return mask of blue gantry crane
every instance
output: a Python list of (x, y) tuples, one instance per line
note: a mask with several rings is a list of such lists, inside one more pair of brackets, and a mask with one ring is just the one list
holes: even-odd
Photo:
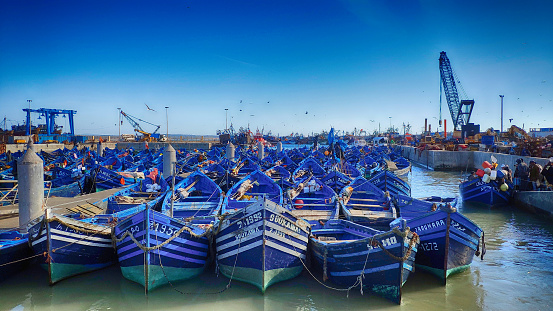
[[(451, 115), (455, 131), (458, 130), (463, 126), (468, 124), (471, 116), (474, 105), (474, 100), (464, 99), (460, 100), (456, 84), (456, 79), (460, 83), (452, 69), (450, 62), (444, 50), (440, 54), (439, 63), (441, 82), (440, 86), (444, 93), (446, 98)], [(442, 92), (440, 89), (440, 106), (441, 104), (441, 96)]]
[(56, 133), (57, 127), (55, 123), (55, 120), (58, 115), (68, 116), (69, 120), (70, 131), (70, 135), (74, 137), (74, 120), (73, 116), (76, 114), (76, 110), (71, 110), (51, 109), (47, 108), (33, 109), (26, 108), (22, 110), (27, 113), (26, 118), (26, 135), (31, 135), (31, 113), (38, 113), (45, 118), (46, 124), (46, 132), (45, 134), (49, 136), (62, 133)]

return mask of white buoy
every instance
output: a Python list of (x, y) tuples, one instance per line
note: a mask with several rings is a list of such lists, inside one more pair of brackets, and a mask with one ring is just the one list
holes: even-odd
[(282, 142), (279, 141), (277, 144), (277, 153), (280, 153), (282, 151), (283, 147)]
[(262, 142), (260, 141), (259, 140), (257, 145), (258, 151), (258, 156), (259, 160), (262, 160), (264, 157), (264, 146)]
[(235, 155), (235, 147), (229, 140), (229, 142), (226, 147), (226, 158), (231, 161), (234, 161)]
[(42, 209), (44, 201), (44, 175), (43, 160), (35, 153), (32, 141), (30, 140), (26, 153), (18, 162), (18, 187), (19, 209), (19, 230), (22, 234), (27, 232), (27, 226), (31, 220), (35, 219), (43, 214)]
[(174, 166), (176, 162), (176, 152), (174, 148), (173, 148), (171, 144), (168, 144), (163, 153), (163, 177), (166, 178), (173, 175), (174, 171), (173, 165)]

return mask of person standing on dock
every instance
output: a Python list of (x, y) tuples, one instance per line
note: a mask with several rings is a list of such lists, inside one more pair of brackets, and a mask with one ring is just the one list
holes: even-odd
[(520, 158), (516, 160), (516, 165), (514, 176), (515, 186), (517, 190), (523, 191), (527, 190), (528, 179), (529, 175), (529, 169), (527, 164), (526, 164), (522, 158)]
[(553, 189), (553, 157), (551, 157), (550, 156), (549, 161), (544, 167), (542, 171), (542, 174), (546, 181), (548, 185), (547, 185), (552, 191)]
[(532, 190), (536, 191), (539, 190), (540, 184), (540, 175), (542, 170), (541, 166), (536, 163), (534, 160), (530, 161), (529, 172), (529, 179), (532, 184)]

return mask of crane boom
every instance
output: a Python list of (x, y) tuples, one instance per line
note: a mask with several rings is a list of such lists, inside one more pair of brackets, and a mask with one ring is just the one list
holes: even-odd
[(460, 100), (456, 85), (453, 71), (449, 60), (444, 50), (440, 54), (439, 63), (441, 82), (451, 115), (454, 127), (457, 131), (462, 126), (468, 124), (474, 105), (474, 100)]
[[(159, 138), (163, 138), (160, 135), (155, 135), (160, 128), (160, 125), (156, 125), (128, 114), (121, 110), (121, 115), (123, 115), (133, 127), (135, 132), (139, 133), (143, 135), (142, 140), (144, 140), (151, 141), (153, 136), (160, 136)], [(156, 127), (155, 131), (151, 133), (144, 131), (140, 125), (135, 119), (142, 122), (152, 125)]]

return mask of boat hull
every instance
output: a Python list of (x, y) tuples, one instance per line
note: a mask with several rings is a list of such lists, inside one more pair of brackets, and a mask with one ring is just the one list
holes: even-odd
[(495, 206), (504, 205), (508, 204), (512, 195), (512, 185), (508, 191), (501, 191), (495, 181), (489, 182), (491, 183), (486, 183), (480, 179), (475, 179), (473, 180), (465, 181), (459, 185), (460, 194), (465, 202), (472, 202), (479, 203), (491, 206)]
[(303, 260), (305, 262), (308, 239), (308, 224), (303, 220), (297, 218), (281, 206), (268, 200), (260, 200), (231, 215), (221, 222), (221, 227), (216, 238), (217, 261), (219, 270), (227, 277), (252, 284), (257, 287), (263, 292), (272, 284), (293, 278), (300, 274), (303, 269)]
[(16, 231), (8, 231), (6, 232), (0, 232), (0, 280), (3, 280), (12, 275), (24, 269), (29, 264), (29, 260), (24, 259), (31, 257), (32, 252), (28, 244), (27, 235), (20, 234)]
[[(189, 225), (148, 208), (132, 215), (118, 224), (114, 230), (118, 260), (124, 277), (145, 287), (146, 292), (167, 284), (192, 278), (202, 273), (208, 264), (209, 260), (209, 235), (206, 230), (199, 227)], [(131, 235), (138, 243), (132, 240)]]
[[(414, 264), (418, 243), (417, 239), (410, 232), (404, 237), (396, 230), (380, 233), (374, 236), (369, 236), (358, 240), (336, 241), (331, 243), (320, 240), (320, 231), (313, 229), (312, 234), (316, 236), (310, 238), (312, 254), (316, 261), (317, 265), (323, 272), (323, 279), (328, 278), (334, 283), (346, 288), (359, 285), (377, 295), (383, 297), (399, 304), (401, 300), (401, 290), (410, 273), (414, 271)], [(345, 228), (335, 229), (336, 231), (340, 230), (363, 231), (363, 226), (346, 221), (340, 221)], [(331, 220), (325, 226), (332, 225), (335, 221)]]
[(461, 272), (468, 269), (479, 247), (479, 241), (483, 232), (479, 227), (463, 215), (455, 211), (455, 208), (443, 207), (434, 212), (430, 212), (422, 216), (407, 221), (409, 227), (420, 236), (420, 244), (416, 259), (416, 267), (436, 275), (445, 285), (447, 277), (453, 274)]
[(115, 254), (112, 243), (111, 234), (111, 228), (107, 226), (99, 226), (83, 223), (73, 219), (61, 216), (54, 216), (46, 221), (42, 220), (32, 226), (29, 231), (29, 237), (34, 254), (45, 254), (45, 258), (39, 259), (42, 260), (41, 266), (48, 271), (49, 283), (53, 284), (70, 277), (100, 269), (111, 265), (115, 263)]

